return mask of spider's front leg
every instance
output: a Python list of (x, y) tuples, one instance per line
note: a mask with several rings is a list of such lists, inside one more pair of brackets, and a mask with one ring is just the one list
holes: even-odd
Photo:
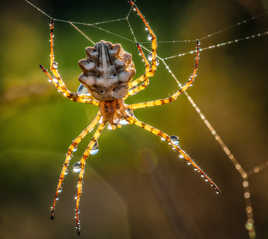
[[(128, 97), (129, 96), (136, 94), (147, 87), (149, 84), (149, 78), (153, 77), (158, 65), (157, 58), (157, 38), (146, 19), (136, 5), (132, 0), (130, 0), (130, 4), (137, 13), (143, 22), (149, 34), (147, 39), (151, 40), (152, 44), (152, 52), (150, 57), (151, 63), (151, 67), (147, 60), (139, 44), (137, 44), (138, 49), (142, 56), (144, 60), (145, 64), (145, 73), (134, 81), (130, 82), (129, 86), (130, 90), (132, 88), (134, 89), (129, 91)], [(136, 88), (134, 87), (139, 86)], [(141, 85), (138, 84), (142, 83), (141, 84)]]
[(69, 147), (67, 153), (66, 152), (66, 157), (62, 168), (57, 186), (56, 191), (53, 202), (51, 208), (51, 219), (54, 219), (55, 215), (55, 209), (56, 203), (59, 198), (59, 194), (62, 192), (63, 188), (63, 184), (64, 178), (67, 173), (68, 168), (70, 161), (72, 157), (72, 153), (76, 151), (77, 148), (79, 143), (83, 140), (83, 138), (93, 130), (98, 123), (100, 119), (101, 115), (99, 111), (97, 115), (95, 118), (88, 126), (88, 127), (83, 130), (78, 137), (75, 138), (72, 143)]
[(170, 103), (176, 100), (178, 97), (180, 95), (188, 89), (192, 84), (197, 76), (198, 66), (199, 66), (200, 54), (200, 42), (201, 41), (197, 40), (196, 47), (196, 54), (195, 59), (194, 68), (193, 72), (186, 83), (176, 92), (172, 95), (171, 96), (164, 99), (155, 100), (146, 102), (129, 105), (129, 108), (134, 109), (146, 108), (147, 107), (159, 106), (161, 105)]
[(174, 150), (178, 152), (180, 158), (184, 158), (187, 162), (188, 164), (193, 166), (194, 170), (198, 172), (205, 181), (206, 182), (207, 182), (213, 187), (217, 194), (221, 192), (219, 188), (213, 181), (191, 158), (186, 152), (182, 150), (178, 144), (172, 140), (172, 139), (169, 135), (158, 129), (153, 127), (152, 126), (141, 121), (135, 118), (135, 117), (130, 116), (126, 119), (128, 120), (130, 124), (135, 124), (135, 125), (144, 129), (147, 131), (151, 132), (151, 133), (160, 137), (162, 138), (160, 139), (168, 143), (172, 148)]
[[(145, 74), (138, 79), (141, 79), (141, 83), (139, 86), (138, 84), (139, 82), (136, 80), (135, 82), (138, 82), (137, 84), (134, 84), (134, 82), (135, 81), (129, 83), (129, 88), (130, 88), (126, 97), (134, 95), (138, 93), (144, 89), (149, 85), (149, 77)], [(145, 68), (146, 72), (149, 72), (151, 67), (150, 64), (147, 59), (139, 43), (137, 43), (137, 47), (143, 60), (145, 64)]]
[(76, 231), (79, 236), (80, 234), (80, 201), (82, 192), (83, 180), (85, 169), (86, 160), (90, 154), (90, 152), (97, 143), (97, 141), (100, 136), (102, 132), (105, 127), (105, 123), (101, 123), (96, 130), (96, 131), (93, 136), (80, 161), (80, 169), (81, 169), (79, 174), (77, 186), (77, 193), (75, 199), (75, 217)]
[(52, 75), (50, 75), (48, 71), (41, 65), (40, 66), (42, 70), (47, 76), (52, 83), (58, 91), (60, 93), (65, 97), (70, 99), (73, 101), (84, 103), (88, 103), (93, 104), (98, 106), (98, 101), (93, 98), (93, 97), (85, 95), (79, 95), (76, 93), (72, 92), (68, 89), (58, 71), (58, 65), (55, 61), (54, 50), (54, 22), (52, 18), (49, 25), (50, 31), (50, 69), (52, 73)]

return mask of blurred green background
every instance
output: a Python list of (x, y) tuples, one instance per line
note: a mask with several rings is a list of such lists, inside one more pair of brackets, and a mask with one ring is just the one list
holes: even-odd
[[(244, 225), (246, 220), (240, 177), (191, 106), (184, 95), (174, 103), (166, 106), (136, 111), (136, 117), (181, 138), (181, 145), (215, 181), (224, 193), (219, 197), (181, 162), (171, 150), (157, 138), (134, 126), (127, 126), (115, 131), (105, 131), (100, 141), (100, 153), (88, 160), (81, 206), (82, 238), (140, 238), (160, 239), (185, 238), (248, 238)], [(66, 177), (64, 192), (57, 206), (55, 221), (49, 221), (49, 209), (60, 171), (68, 145), (93, 118), (97, 110), (94, 106), (70, 102), (57, 94), (37, 65), (42, 64), (48, 67), (49, 62), (48, 31), (48, 19), (22, 1), (1, 3), (0, 16), (1, 21), (0, 112), (0, 130), (1, 134), (0, 153), (0, 211), (0, 238), (6, 239), (21, 238), (77, 238), (73, 231), (74, 195), (77, 176), (71, 174)], [(244, 167), (248, 170), (268, 160), (267, 143), (268, 97), (267, 36), (226, 47), (202, 52), (198, 79), (189, 92)], [(262, 13), (268, 6), (266, 0), (202, 0), (136, 1), (160, 40), (194, 39)], [(91, 23), (125, 16), (129, 8), (127, 1), (52, 1), (32, 0), (42, 9), (55, 17)], [(56, 23), (55, 36), (56, 59), (61, 73), (69, 88), (75, 90), (79, 84), (77, 80), (80, 70), (76, 62), (85, 56), (84, 49), (89, 43), (68, 24)], [(250, 178), (250, 184), (258, 238), (268, 238), (268, 191), (268, 169)], [(147, 90), (128, 100), (129, 103), (165, 97), (176, 90), (176, 84), (161, 64), (159, 69)], [(202, 47), (268, 30), (268, 15), (258, 20), (230, 30), (201, 42)], [(126, 50), (133, 54), (138, 76), (145, 70), (134, 45), (112, 35), (86, 27), (81, 27), (94, 41), (105, 40), (121, 43)], [(168, 61), (175, 75), (183, 82), (187, 80), (193, 66), (193, 55)], [(159, 44), (159, 56), (168, 56), (193, 49), (195, 44)], [(106, 29), (131, 38), (127, 25), (123, 22), (101, 25)], [(145, 40), (144, 26), (134, 14), (130, 19), (140, 41)], [(89, 136), (80, 146), (72, 161), (77, 162), (89, 140)]]

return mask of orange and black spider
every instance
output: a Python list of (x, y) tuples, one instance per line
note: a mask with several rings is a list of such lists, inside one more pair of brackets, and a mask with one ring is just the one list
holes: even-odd
[(130, 1), (130, 5), (142, 20), (149, 34), (151, 42), (152, 52), (148, 61), (141, 47), (138, 43), (137, 46), (138, 50), (145, 64), (145, 73), (141, 76), (134, 80), (133, 78), (136, 72), (131, 54), (127, 53), (120, 44), (114, 44), (103, 40), (95, 44), (95, 46), (86, 48), (86, 52), (87, 58), (79, 61), (78, 63), (83, 72), (79, 78), (81, 84), (77, 92), (73, 93), (67, 88), (58, 71), (58, 66), (54, 58), (54, 23), (51, 18), (50, 25), (50, 65), (51, 75), (42, 65), (41, 68), (58, 91), (65, 97), (73, 101), (78, 102), (92, 104), (99, 107), (99, 111), (94, 119), (69, 146), (57, 186), (56, 193), (51, 208), (51, 220), (55, 215), (55, 207), (63, 186), (64, 177), (67, 173), (68, 167), (73, 153), (77, 148), (82, 139), (95, 128), (97, 128), (81, 159), (75, 169), (79, 174), (77, 186), (77, 191), (75, 199), (75, 224), (77, 233), (80, 234), (80, 202), (82, 191), (83, 179), (85, 172), (86, 161), (90, 154), (94, 154), (98, 146), (98, 139), (107, 125), (113, 129), (119, 128), (126, 124), (133, 124), (144, 129), (161, 138), (161, 140), (166, 142), (178, 153), (179, 157), (186, 160), (188, 164), (193, 166), (195, 171), (199, 172), (202, 178), (207, 182), (219, 193), (220, 191), (218, 187), (194, 161), (190, 157), (186, 152), (181, 149), (177, 136), (171, 136), (137, 119), (134, 115), (133, 111), (141, 108), (157, 106), (170, 103), (174, 101), (191, 86), (197, 75), (200, 55), (200, 42), (197, 40), (195, 62), (193, 72), (187, 82), (177, 91), (169, 97), (162, 99), (146, 102), (128, 105), (124, 102), (128, 97), (138, 93), (146, 88), (149, 84), (149, 78), (153, 77), (158, 65), (157, 56), (157, 38), (150, 26), (142, 14), (133, 1)]

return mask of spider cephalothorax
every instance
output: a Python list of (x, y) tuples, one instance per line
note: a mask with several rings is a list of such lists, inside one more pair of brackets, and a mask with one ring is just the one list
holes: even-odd
[(83, 72), (80, 77), (79, 80), (84, 86), (88, 88), (89, 92), (97, 99), (101, 101), (111, 101), (111, 100), (124, 98), (128, 92), (128, 83), (132, 78), (136, 72), (135, 69), (131, 54), (127, 53), (121, 46), (120, 44), (112, 44), (111, 42), (103, 41), (99, 41), (94, 47), (90, 47), (86, 48), (87, 58), (79, 61), (79, 65)]
[(107, 124), (111, 125), (113, 129), (120, 127), (125, 124), (130, 124), (135, 125), (160, 137), (162, 141), (167, 142), (178, 154), (180, 159), (185, 159), (188, 164), (193, 166), (195, 171), (199, 172), (202, 178), (207, 182), (219, 193), (219, 188), (179, 145), (178, 137), (174, 136), (170, 136), (164, 132), (145, 123), (139, 120), (134, 116), (133, 111), (137, 109), (163, 105), (174, 101), (189, 88), (196, 77), (198, 68), (200, 51), (199, 46), (199, 41), (197, 41), (195, 63), (193, 72), (187, 82), (173, 94), (167, 98), (134, 104), (126, 105), (124, 100), (131, 96), (136, 94), (148, 87), (149, 83), (149, 78), (153, 77), (158, 65), (157, 60), (157, 38), (150, 26), (134, 2), (130, 0), (130, 5), (140, 17), (149, 33), (149, 37), (152, 49), (149, 62), (144, 53), (141, 46), (137, 43), (137, 47), (142, 58), (145, 64), (145, 73), (136, 79), (132, 79), (135, 73), (135, 68), (130, 54), (123, 50), (120, 44), (114, 44), (104, 41), (97, 42), (94, 47), (90, 47), (86, 48), (87, 58), (79, 61), (79, 65), (83, 71), (78, 80), (83, 84), (79, 87), (78, 92), (72, 92), (68, 89), (58, 71), (58, 66), (55, 61), (54, 52), (54, 23), (52, 19), (50, 25), (50, 68), (52, 75), (42, 66), (40, 66), (43, 71), (58, 91), (65, 97), (77, 102), (92, 104), (99, 107), (99, 111), (94, 119), (73, 141), (68, 149), (63, 167), (60, 176), (56, 192), (51, 209), (51, 218), (53, 219), (55, 215), (55, 209), (56, 203), (62, 190), (64, 178), (67, 172), (73, 152), (77, 149), (78, 145), (86, 135), (96, 128), (92, 138), (83, 154), (81, 160), (75, 164), (75, 172), (79, 173), (75, 203), (75, 220), (77, 233), (80, 233), (80, 204), (86, 161), (90, 154), (95, 154), (98, 144), (98, 140)]

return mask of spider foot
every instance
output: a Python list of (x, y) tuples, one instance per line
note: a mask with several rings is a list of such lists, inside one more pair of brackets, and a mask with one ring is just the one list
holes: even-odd
[(80, 222), (79, 220), (78, 222), (76, 222), (75, 230), (77, 235), (80, 236), (81, 233)]
[(53, 220), (54, 220), (55, 216), (55, 210), (53, 209), (51, 209), (50, 215), (50, 219)]

